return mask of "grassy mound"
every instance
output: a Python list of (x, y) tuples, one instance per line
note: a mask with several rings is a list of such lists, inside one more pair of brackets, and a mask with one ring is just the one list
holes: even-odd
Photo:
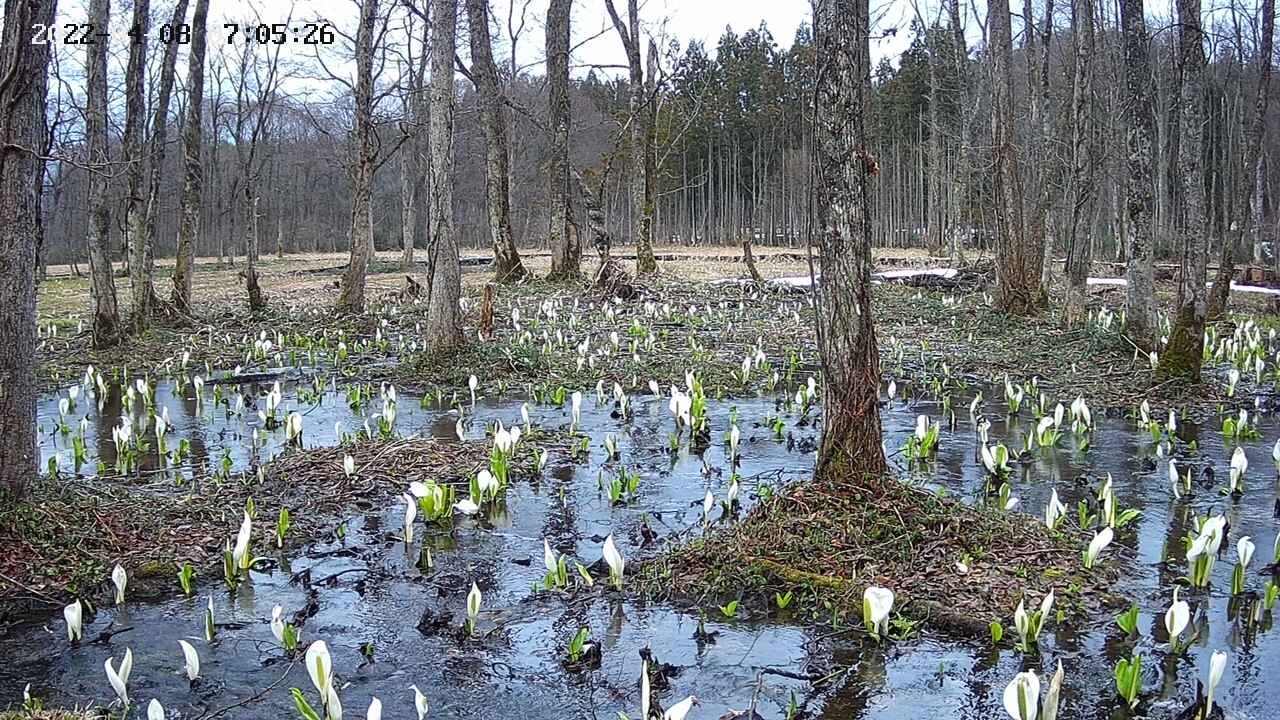
[(1057, 607), (1070, 614), (1111, 601), (1105, 589), (1115, 575), (1101, 561), (1092, 571), (1082, 568), (1080, 542), (1052, 534), (1025, 515), (976, 509), (887, 478), (862, 482), (817, 480), (795, 484), (755, 508), (737, 524), (685, 545), (647, 564), (641, 572), (645, 587), (654, 595), (690, 599), (707, 606), (737, 599), (751, 609), (773, 611), (777, 596), (789, 593), (818, 619), (839, 618), (842, 622), (861, 623), (863, 590), (874, 584), (896, 592), (895, 610), (909, 621), (918, 621), (964, 635), (988, 635), (990, 621), (999, 620), (1012, 631), (1011, 616), (1020, 598), (1026, 594), (1029, 608), (1052, 588), (1058, 599)]

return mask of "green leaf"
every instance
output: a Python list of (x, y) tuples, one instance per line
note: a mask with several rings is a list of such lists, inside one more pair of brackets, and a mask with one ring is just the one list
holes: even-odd
[(305, 720), (321, 720), (320, 716), (311, 707), (305, 698), (301, 690), (297, 688), (291, 688), (291, 692), (297, 709)]

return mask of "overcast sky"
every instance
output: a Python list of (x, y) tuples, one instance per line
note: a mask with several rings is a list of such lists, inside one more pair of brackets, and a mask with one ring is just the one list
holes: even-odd
[[(644, 33), (654, 36), (663, 49), (673, 38), (683, 47), (693, 40), (703, 41), (713, 52), (717, 38), (729, 27), (739, 34), (765, 23), (780, 47), (789, 47), (798, 27), (812, 16), (809, 0), (642, 0), (640, 14)], [(624, 65), (627, 60), (605, 9), (605, 0), (575, 0), (573, 10), (573, 43), (586, 42), (574, 52), (575, 74), (586, 72), (586, 67), (607, 66)], [(502, 59), (508, 55), (507, 24), (512, 1), (515, 5), (514, 21), (518, 25), (521, 8), (526, 8), (525, 27), (516, 50), (519, 63), (538, 75), (542, 70), (546, 0), (492, 0), (495, 55)], [(211, 0), (209, 35), (211, 56), (225, 44), (224, 22), (259, 16), (264, 23), (283, 22), (290, 16), (289, 0)], [(894, 59), (908, 44), (912, 4), (907, 0), (879, 0), (873, 1), (874, 35), (882, 35), (885, 28), (901, 28), (896, 35), (872, 40), (873, 59), (887, 56)], [(354, 28), (357, 10), (354, 0), (294, 0), (292, 14), (294, 24), (321, 16), (347, 31)], [(60, 22), (83, 22), (87, 0), (63, 0), (59, 5)], [(130, 1), (112, 0), (112, 27), (122, 28), (127, 25)], [(171, 0), (153, 0), (153, 15), (162, 17), (172, 6)], [(312, 54), (301, 46), (288, 45), (286, 51), (304, 59)], [(112, 51), (117, 58), (123, 55), (124, 44), (112, 39)], [(458, 38), (461, 55), (467, 55), (465, 35)], [(615, 0), (622, 14), (627, 0)]]

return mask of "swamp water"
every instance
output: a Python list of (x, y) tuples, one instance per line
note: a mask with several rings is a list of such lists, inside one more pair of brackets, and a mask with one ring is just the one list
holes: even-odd
[[(120, 630), (104, 643), (69, 646), (60, 615), (4, 629), (0, 642), (0, 697), (17, 707), (25, 684), (50, 707), (105, 705), (113, 699), (102, 662), (132, 648), (131, 717), (144, 717), (146, 703), (156, 696), (173, 717), (298, 718), (288, 688), (299, 687), (318, 706), (306, 669), (285, 659), (267, 624), (274, 604), (283, 605), (286, 619), (306, 605), (315, 611), (302, 628), (302, 645), (324, 639), (331, 650), (346, 717), (362, 717), (372, 695), (382, 699), (385, 718), (414, 718), (412, 683), (427, 693), (433, 718), (614, 718), (619, 711), (638, 715), (641, 649), (680, 669), (655, 698), (666, 707), (692, 693), (701, 700), (689, 720), (712, 718), (753, 705), (764, 718), (784, 718), (792, 700), (808, 718), (1004, 718), (1000, 693), (1018, 671), (1034, 668), (1046, 682), (1059, 658), (1066, 668), (1063, 718), (1125, 717), (1111, 677), (1114, 663), (1136, 645), (1144, 659), (1142, 715), (1171, 718), (1191, 703), (1215, 649), (1230, 653), (1217, 698), (1230, 718), (1274, 717), (1280, 710), (1280, 629), (1249, 624), (1228, 594), (1236, 538), (1249, 534), (1259, 547), (1245, 585), (1259, 594), (1266, 578), (1255, 573), (1271, 560), (1277, 480), (1269, 455), (1277, 425), (1263, 419), (1261, 440), (1244, 443), (1251, 465), (1239, 500), (1222, 496), (1230, 451), (1217, 431), (1184, 422), (1180, 437), (1200, 443), (1186, 464), (1212, 462), (1219, 478), (1212, 489), (1198, 483), (1193, 497), (1173, 500), (1164, 461), (1151, 465), (1156, 448), (1131, 419), (1096, 412), (1092, 448), (1082, 454), (1071, 437), (1014, 470), (1015, 511), (1040, 517), (1053, 487), (1074, 516), (1076, 501), (1096, 491), (1099, 476), (1111, 471), (1120, 505), (1142, 513), (1101, 556), (1125, 574), (1115, 590), (1139, 603), (1139, 638), (1121, 641), (1111, 612), (1085, 621), (1047, 622), (1039, 656), (931, 633), (877, 647), (808, 623), (746, 616), (727, 620), (716, 607), (703, 608), (714, 643), (694, 640), (699, 608), (637, 600), (597, 584), (571, 598), (531, 589), (543, 579), (542, 540), (586, 565), (598, 562), (605, 537), (611, 533), (629, 564), (655, 553), (664, 540), (700, 534), (702, 498), (708, 489), (721, 501), (729, 481), (727, 450), (721, 443), (732, 405), (739, 409), (741, 500), (750, 508), (761, 485), (780, 486), (808, 475), (817, 429), (777, 410), (772, 398), (709, 402), (712, 446), (701, 456), (666, 451), (671, 422), (665, 398), (633, 395), (634, 417), (624, 424), (584, 392), (580, 431), (591, 436), (590, 458), (577, 466), (554, 454), (539, 481), (513, 480), (499, 509), (456, 520), (453, 532), (419, 528), (411, 548), (399, 542), (403, 504), (347, 519), (345, 536), (326, 535), (286, 559), (288, 568), (257, 573), (233, 595), (207, 576), (193, 597), (163, 601), (101, 608), (85, 639)], [(1208, 591), (1183, 592), (1199, 635), (1185, 656), (1167, 657), (1162, 618), (1183, 567), (1181, 542), (1193, 512), (1225, 512), (1231, 527)], [(172, 384), (159, 383), (156, 405), (170, 407), (170, 447), (184, 436), (191, 443), (190, 463), (248, 465), (253, 411), (229, 419), (223, 409), (197, 411), (190, 386), (176, 398)], [(900, 477), (975, 502), (986, 502), (973, 425), (963, 418), (953, 431), (944, 427), (937, 459)], [(285, 403), (305, 413), (305, 446), (333, 445), (335, 420), (353, 432), (365, 419), (332, 390), (313, 406), (297, 403), (295, 389), (285, 383)], [(402, 396), (396, 422), (398, 434), (453, 438), (457, 415)], [(618, 462), (604, 463), (603, 439), (615, 432), (623, 466), (642, 475), (636, 499), (614, 507), (598, 486), (598, 475), (615, 476)], [(118, 406), (97, 414), (82, 397), (80, 413), (89, 412), (87, 473), (98, 459), (114, 463), (111, 429), (119, 419)], [(940, 415), (938, 404), (896, 402), (883, 410), (886, 444), (891, 454), (910, 436), (917, 414)], [(467, 437), (481, 438), (486, 423), (519, 424), (521, 402), (480, 399)], [(58, 421), (58, 397), (50, 395), (40, 406), (44, 457), (71, 471), (71, 451), (48, 431)], [(602, 662), (593, 671), (565, 667), (566, 646), (581, 626), (602, 649)], [(1031, 419), (1008, 426), (989, 402), (992, 441), (1019, 448)], [(471, 582), (484, 592), (477, 639), (459, 639)], [(188, 639), (200, 652), (202, 681), (188, 688), (177, 639)], [(529, 404), (534, 426), (565, 427), (570, 408)], [(203, 641), (203, 611), (212, 596), (219, 632), (213, 644)], [(791, 450), (762, 419), (781, 414), (796, 443)], [(284, 432), (277, 429), (258, 452), (268, 458), (282, 447)], [(290, 573), (333, 579), (305, 589)], [(641, 549), (641, 526), (647, 522), (659, 541)], [(424, 573), (419, 558), (429, 545), (436, 567)], [(1012, 607), (1001, 622), (1013, 633)], [(827, 678), (817, 690), (802, 678)]]

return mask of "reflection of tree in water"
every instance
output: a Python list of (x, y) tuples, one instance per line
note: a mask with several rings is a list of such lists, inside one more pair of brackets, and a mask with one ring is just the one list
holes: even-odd
[(837, 692), (824, 702), (822, 718), (849, 720), (865, 717), (871, 706), (871, 699), (885, 690), (887, 677), (884, 648), (867, 644), (856, 648), (846, 647), (835, 650), (832, 666), (856, 668)]
[[(97, 458), (109, 466), (114, 465), (117, 459), (116, 449), (113, 440), (113, 431), (119, 424), (122, 413), (122, 393), (119, 387), (114, 383), (108, 381), (108, 392), (104, 402), (99, 406), (93, 419)], [(92, 463), (94, 458), (89, 456), (88, 461)]]

